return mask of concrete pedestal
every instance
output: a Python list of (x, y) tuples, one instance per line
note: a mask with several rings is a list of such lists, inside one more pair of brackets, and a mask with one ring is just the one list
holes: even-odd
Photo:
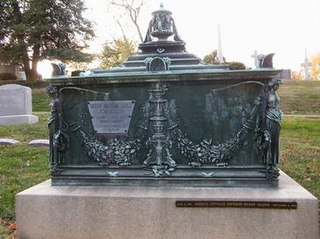
[[(268, 238), (277, 239), (294, 239), (319, 239), (318, 200), (285, 174), (281, 172), (279, 189), (229, 188), (186, 188), (178, 187), (174, 188), (134, 187), (99, 187), (51, 186), (49, 180), (20, 193), (16, 197), (17, 233), (19, 239), (76, 239), (103, 238), (121, 239), (132, 238), (136, 239), (181, 238), (222, 239), (227, 238), (264, 239)], [(297, 202), (297, 209), (229, 208), (176, 208), (176, 200), (215, 200), (238, 201), (268, 201), (277, 202), (292, 201)]]

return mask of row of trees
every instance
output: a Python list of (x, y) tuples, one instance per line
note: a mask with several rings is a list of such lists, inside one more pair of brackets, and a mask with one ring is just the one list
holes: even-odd
[[(140, 27), (139, 20), (140, 13), (145, 0), (106, 0), (106, 9), (109, 9), (109, 13), (114, 12), (118, 12), (114, 17), (115, 21), (122, 33), (122, 37), (113, 41), (104, 43), (102, 52), (99, 56), (95, 56), (83, 52), (88, 46), (88, 42), (94, 38), (93, 23), (84, 17), (85, 7), (83, 0), (1, 0), (0, 5), (0, 62), (18, 64), (22, 66), (26, 74), (27, 82), (34, 82), (38, 77), (37, 68), (38, 62), (45, 59), (54, 60), (59, 60), (81, 65), (81, 62), (91, 62), (94, 56), (100, 58), (102, 68), (111, 68), (124, 62), (128, 56), (137, 50), (136, 44), (128, 39), (125, 29), (125, 25), (129, 23), (136, 32), (140, 42), (144, 41)], [(216, 50), (205, 57), (204, 61), (208, 63), (216, 64)], [(241, 69), (245, 67), (242, 63), (230, 63), (234, 69)]]

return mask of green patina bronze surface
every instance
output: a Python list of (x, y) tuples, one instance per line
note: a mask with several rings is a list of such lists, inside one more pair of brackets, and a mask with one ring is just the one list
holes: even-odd
[[(274, 79), (279, 71), (271, 69), (263, 69), (255, 71), (229, 71), (225, 65), (214, 66), (205, 64), (193, 55), (185, 52), (184, 43), (178, 35), (170, 11), (160, 10), (153, 13), (153, 19), (150, 24), (145, 42), (140, 45), (140, 53), (129, 58), (122, 67), (106, 71), (97, 72), (87, 77), (62, 78), (52, 79), (48, 92), (52, 98), (52, 115), (49, 122), (50, 136), (50, 156), (52, 180), (53, 185), (157, 185), (166, 186), (173, 185), (196, 186), (277, 186), (278, 140), (280, 127), (281, 113), (279, 109), (279, 99), (275, 92), (280, 82)], [(175, 36), (173, 41), (167, 40), (171, 36)], [(157, 37), (159, 41), (154, 41), (151, 37)]]

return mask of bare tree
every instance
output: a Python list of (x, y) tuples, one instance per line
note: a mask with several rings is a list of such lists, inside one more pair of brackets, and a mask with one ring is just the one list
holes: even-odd
[[(130, 20), (134, 26), (138, 34), (139, 38), (141, 42), (143, 41), (143, 37), (141, 31), (139, 23), (139, 18), (141, 10), (144, 4), (144, 0), (108, 0), (108, 3), (123, 10), (126, 15), (128, 15)], [(119, 17), (115, 18), (116, 23), (117, 23), (121, 30), (122, 34), (124, 38), (127, 38), (124, 29), (123, 24), (121, 21), (123, 15)]]

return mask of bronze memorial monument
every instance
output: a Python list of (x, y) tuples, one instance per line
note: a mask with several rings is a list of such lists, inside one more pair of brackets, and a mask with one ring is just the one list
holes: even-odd
[(162, 9), (153, 12), (144, 42), (139, 45), (140, 52), (129, 57), (123, 65), (107, 71), (98, 71), (89, 77), (59, 78), (50, 80), (50, 85), (47, 90), (52, 99), (52, 113), (49, 124), (50, 132), (50, 156), (52, 185), (178, 185), (201, 186), (243, 186), (262, 187), (277, 186), (278, 181), (279, 143), (280, 122), (282, 114), (279, 108), (279, 97), (275, 94), (280, 82), (276, 77), (280, 71), (272, 68), (262, 68), (258, 70), (229, 70), (227, 65), (209, 65), (186, 51), (184, 42), (179, 35), (170, 11)]

